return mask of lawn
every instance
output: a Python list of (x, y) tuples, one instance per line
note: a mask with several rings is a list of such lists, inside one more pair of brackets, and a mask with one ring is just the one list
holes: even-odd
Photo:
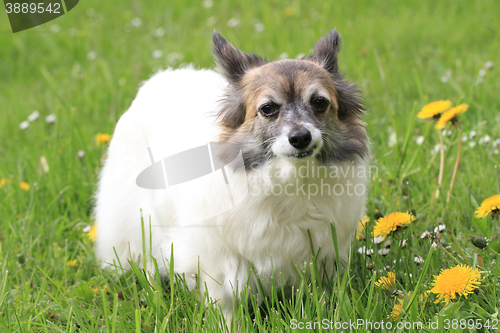
[[(326, 286), (305, 276), (300, 286), (295, 286), (292, 299), (280, 300), (277, 290), (259, 307), (253, 296), (248, 303), (235, 304), (240, 331), (298, 331), (309, 322), (322, 322), (314, 331), (328, 331), (332, 326), (355, 322), (360, 325), (344, 327), (343, 331), (459, 332), (500, 330), (500, 269), (497, 264), (500, 247), (498, 217), (477, 218), (474, 213), (484, 199), (500, 193), (500, 119), (499, 78), (500, 30), (500, 2), (493, 0), (469, 1), (370, 1), (366, 0), (252, 1), (134, 1), (108, 2), (86, 0), (62, 17), (32, 29), (12, 34), (6, 13), (0, 14), (0, 332), (210, 332), (225, 328), (217, 303), (205, 302), (179, 285), (146, 277), (139, 266), (133, 272), (101, 271), (94, 255), (93, 242), (88, 232), (92, 224), (93, 194), (107, 144), (95, 141), (98, 134), (111, 134), (121, 114), (128, 109), (141, 83), (160, 69), (193, 63), (197, 67), (213, 67), (210, 38), (214, 28), (240, 49), (274, 59), (310, 54), (314, 42), (336, 26), (344, 39), (339, 61), (348, 78), (360, 85), (368, 111), (365, 117), (371, 142), (374, 170), (369, 198), (365, 239), (354, 240), (351, 260), (342, 274)], [(468, 294), (443, 302), (431, 291), (437, 274), (460, 264), (474, 266), (481, 278)], [(456, 124), (436, 131), (433, 122), (417, 118), (417, 113), (429, 102), (448, 99), (455, 105), (466, 103), (469, 107)], [(390, 234), (384, 242), (375, 245), (371, 231), (376, 222), (374, 216), (411, 211), (417, 218), (404, 229)], [(461, 156), (452, 193), (447, 200), (460, 140)], [(473, 236), (487, 238), (489, 245), (481, 250), (470, 241)], [(375, 282), (395, 272), (395, 280), (386, 280), (388, 291)], [(442, 186), (438, 192), (439, 170), (443, 164)], [(445, 149), (441, 164), (440, 131)], [(314, 257), (312, 267), (298, 267), (299, 271), (314, 270)]]

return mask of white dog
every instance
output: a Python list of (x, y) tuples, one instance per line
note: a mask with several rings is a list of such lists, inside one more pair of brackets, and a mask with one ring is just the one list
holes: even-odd
[[(220, 305), (227, 319), (231, 319), (234, 300), (248, 282), (257, 291), (255, 273), (259, 276), (266, 293), (270, 290), (272, 273), (287, 286), (297, 285), (300, 278), (295, 267), (311, 261), (311, 239), (324, 273), (331, 277), (335, 274), (335, 260), (346, 263), (354, 231), (365, 212), (369, 156), (368, 142), (362, 118), (363, 108), (356, 86), (344, 80), (338, 69), (337, 58), (340, 35), (334, 30), (315, 44), (313, 56), (300, 60), (281, 60), (268, 63), (257, 55), (242, 53), (214, 31), (214, 53), (219, 65), (218, 71), (186, 69), (168, 70), (156, 74), (141, 87), (131, 107), (118, 122), (99, 182), (95, 215), (98, 226), (97, 255), (104, 265), (119, 263), (126, 268), (129, 260), (139, 263), (141, 254), (156, 258), (162, 274), (168, 275), (172, 255), (175, 273), (185, 273), (189, 287), (195, 287), (197, 280)], [(330, 224), (335, 225), (340, 253), (335, 253)], [(143, 232), (141, 228), (141, 215), (145, 222), (146, 253), (143, 253)], [(216, 142), (228, 144), (216, 147)]]

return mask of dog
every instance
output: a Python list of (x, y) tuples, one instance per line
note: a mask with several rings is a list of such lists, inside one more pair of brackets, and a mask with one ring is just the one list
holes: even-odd
[[(140, 264), (146, 255), (148, 270), (155, 272), (151, 257), (156, 259), (160, 274), (167, 276), (171, 266), (176, 274), (184, 274), (189, 288), (199, 287), (219, 303), (227, 322), (231, 321), (234, 301), (248, 283), (257, 292), (257, 274), (266, 294), (274, 283), (297, 287), (300, 280), (296, 267), (311, 262), (312, 246), (323, 273), (332, 278), (336, 271), (336, 262), (347, 262), (354, 233), (359, 221), (365, 214), (370, 156), (368, 139), (362, 117), (365, 111), (357, 86), (344, 78), (337, 65), (341, 36), (335, 29), (315, 44), (313, 54), (303, 59), (287, 59), (269, 62), (258, 56), (241, 52), (214, 30), (213, 50), (217, 63), (217, 71), (188, 68), (159, 72), (143, 84), (129, 110), (122, 115), (116, 127), (100, 177), (96, 196), (95, 219), (98, 226), (96, 253), (103, 266), (114, 265), (129, 267), (129, 260)], [(142, 171), (151, 168), (164, 173), (171, 156), (188, 156), (183, 152), (195, 147), (204, 156), (217, 160), (218, 167), (196, 179), (172, 186), (163, 184), (164, 179), (154, 178), (148, 186), (139, 186)], [(202, 164), (206, 161), (192, 154), (189, 163), (178, 167), (177, 173)], [(336, 254), (331, 225), (336, 229), (338, 249)], [(223, 144), (217, 153), (213, 152), (214, 143)]]

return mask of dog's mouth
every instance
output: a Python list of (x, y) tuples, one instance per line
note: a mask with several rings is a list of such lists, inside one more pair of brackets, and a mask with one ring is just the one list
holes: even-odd
[(290, 157), (300, 159), (309, 157), (313, 155), (315, 151), (318, 146), (318, 143), (316, 143), (308, 150), (294, 154), (290, 155)]

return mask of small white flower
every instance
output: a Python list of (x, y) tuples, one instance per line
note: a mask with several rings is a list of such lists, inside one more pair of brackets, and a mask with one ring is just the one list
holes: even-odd
[(434, 233), (440, 232), (441, 231), (445, 229), (446, 227), (446, 225), (445, 224), (442, 224), (438, 225), (438, 226), (434, 228)]
[(156, 59), (160, 58), (163, 54), (164, 53), (160, 50), (155, 50), (154, 52), (153, 50), (152, 57)]
[(491, 137), (488, 135), (486, 135), (480, 139), (479, 142), (480, 145), (484, 144), (488, 144), (491, 140)]
[(467, 135), (463, 135), (462, 138), (462, 142), (464, 142), (468, 141), (468, 136)]
[(90, 51), (87, 56), (88, 60), (92, 61), (96, 59), (97, 57), (97, 53), (94, 51)]
[(228, 20), (227, 25), (228, 27), (233, 28), (237, 27), (240, 23), (239, 19), (237, 18), (232, 18)]
[(421, 145), (424, 141), (425, 140), (424, 136), (418, 136), (416, 140), (417, 145)]
[(51, 114), (49, 115), (45, 118), (45, 121), (48, 123), (54, 123), (56, 120), (56, 116), (53, 114)]
[(478, 73), (479, 77), (484, 77), (486, 74), (486, 70), (482, 69), (478, 71), (480, 72)]
[(304, 53), (299, 53), (298, 55), (297, 53), (296, 59), (302, 59), (306, 56), (305, 55)]
[[(431, 154), (434, 155), (440, 152), (441, 150), (441, 148), (439, 144), (436, 144), (431, 151)], [(446, 146), (444, 146), (444, 150), (446, 150)]]
[(366, 246), (365, 246), (358, 248), (358, 253), (368, 255), (366, 256), (371, 256), (374, 252), (374, 250), (372, 249), (367, 249)]
[(79, 150), (77, 153), (77, 155), (79, 158), (83, 158), (85, 155), (84, 151), (83, 150)]
[(442, 133), (443, 136), (450, 136), (452, 133), (451, 128), (450, 130), (446, 131), (448, 130), (443, 130)]
[(49, 166), (47, 160), (44, 156), (41, 156), (40, 159), (40, 165), (39, 172), (40, 174), (44, 173), (48, 173), (49, 171)]
[(283, 53), (278, 57), (281, 59), (287, 59), (289, 56), (289, 54), (285, 52)]
[(437, 250), (438, 246), (436, 242), (433, 242), (432, 245), (433, 249), (436, 250)]
[(156, 29), (155, 29), (153, 33), (154, 36), (157, 37), (161, 37), (165, 35), (166, 31), (163, 27), (161, 27)]
[(494, 63), (492, 61), (488, 61), (482, 66), (486, 69), (490, 69), (494, 67)]
[(428, 238), (432, 237), (432, 234), (428, 231), (424, 231), (421, 235), (420, 237), (421, 239)]
[(204, 0), (203, 2), (203, 6), (206, 8), (212, 8), (214, 4), (213, 0)]
[(264, 24), (260, 23), (256, 23), (254, 26), (255, 31), (258, 33), (263, 32), (265, 27)]
[(496, 139), (493, 143), (493, 148), (495, 148), (500, 145), (500, 139)]
[(441, 82), (446, 83), (448, 82), (449, 78), (446, 76), (442, 76), (441, 78)]
[(394, 147), (397, 143), (397, 137), (395, 132), (393, 131), (392, 131), (389, 136), (388, 145), (390, 147)]
[(84, 227), (82, 231), (85, 233), (87, 233), (91, 230), (91, 226), (87, 226), (85, 227)]
[(377, 237), (374, 237), (374, 241), (373, 239), (374, 244), (378, 244), (383, 243), (381, 242), (385, 239), (381, 236)]
[(132, 26), (136, 27), (137, 28), (141, 27), (142, 25), (142, 20), (140, 18), (136, 17), (134, 18), (133, 18), (131, 22)]
[(499, 153), (499, 149), (496, 149), (492, 152), (496, 155), (500, 154)]
[(35, 111), (29, 115), (27, 119), (28, 119), (29, 122), (32, 122), (39, 118), (40, 113), (38, 112), (40, 111)]
[(23, 121), (19, 126), (21, 130), (23, 130), (29, 127), (30, 125), (31, 124), (27, 121)]
[(415, 256), (417, 257), (414, 257), (414, 259), (415, 263), (420, 264), (425, 262), (425, 260), (423, 258), (419, 257)]
[(60, 25), (54, 24), (50, 27), (50, 31), (55, 34), (59, 33), (61, 29), (61, 27), (59, 26)]
[(390, 251), (390, 249), (388, 248), (383, 248), (379, 250), (378, 249), (378, 254), (383, 256), (387, 255)]
[(477, 144), (475, 141), (471, 141), (470, 140), (469, 145), (470, 148), (474, 148)]
[(469, 140), (470, 140), (474, 139), (477, 134), (476, 131), (471, 131), (469, 134)]

